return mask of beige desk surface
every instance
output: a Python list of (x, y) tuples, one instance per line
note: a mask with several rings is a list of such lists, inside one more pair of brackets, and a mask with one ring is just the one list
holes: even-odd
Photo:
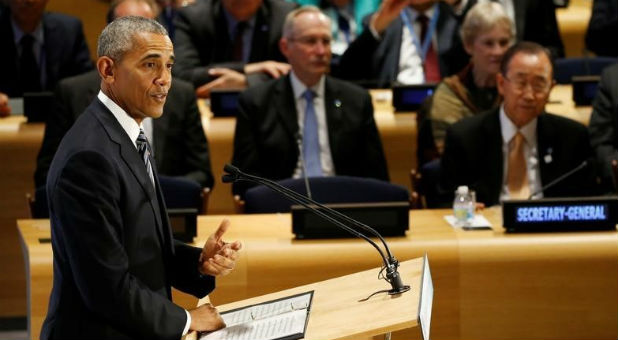
[[(616, 339), (618, 335), (618, 232), (504, 234), (501, 226), (488, 231), (468, 231), (454, 230), (443, 220), (446, 210), (411, 211), (411, 228), (405, 237), (388, 239), (391, 249), (398, 260), (403, 261), (428, 254), (435, 286), (432, 332), (434, 339), (451, 338), (505, 339), (511, 338), (564, 339)], [(230, 216), (232, 225), (225, 239), (243, 241), (244, 249), (233, 273), (217, 280), (217, 289), (209, 297), (216, 306), (369, 269), (379, 266), (380, 260), (375, 250), (360, 240), (294, 240), (291, 231), (291, 217), (287, 214)], [(18, 223), (28, 257), (32, 320), (33, 329), (39, 328), (45, 314), (51, 281), (51, 245), (39, 243), (39, 238), (49, 236), (49, 225), (47, 220), (23, 220)], [(206, 238), (220, 223), (222, 216), (200, 216), (196, 245), (201, 246)], [(496, 227), (501, 225), (499, 209), (489, 209), (483, 213)], [(394, 334), (395, 339), (408, 338), (410, 334)]]

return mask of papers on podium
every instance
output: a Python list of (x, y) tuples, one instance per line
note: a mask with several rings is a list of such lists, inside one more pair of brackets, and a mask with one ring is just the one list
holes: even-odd
[(304, 338), (314, 291), (304, 293), (224, 312), (221, 315), (227, 327), (217, 331), (200, 334), (199, 339), (204, 340), (224, 339), (237, 340), (292, 340)]

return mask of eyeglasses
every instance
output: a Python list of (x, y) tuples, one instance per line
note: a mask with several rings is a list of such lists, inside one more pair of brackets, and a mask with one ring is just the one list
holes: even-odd
[(317, 45), (320, 43), (324, 46), (330, 46), (331, 44), (332, 39), (330, 38), (323, 37), (309, 36), (305, 36), (307, 37), (292, 38), (288, 38), (289, 41), (293, 41), (298, 43), (309, 47), (313, 47)]
[(503, 77), (511, 83), (516, 91), (520, 93), (524, 93), (528, 87), (529, 84), (533, 94), (537, 95), (541, 95), (546, 94), (551, 84), (544, 80), (533, 80), (530, 82), (523, 77), (512, 79), (506, 76)]

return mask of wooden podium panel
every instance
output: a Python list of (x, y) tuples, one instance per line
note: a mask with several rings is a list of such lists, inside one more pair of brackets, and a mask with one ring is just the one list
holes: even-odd
[(375, 291), (391, 288), (389, 284), (383, 280), (378, 280), (377, 275), (381, 268), (376, 268), (340, 277), (261, 296), (231, 303), (217, 307), (220, 311), (224, 311), (281, 298), (313, 290), (314, 294), (305, 339), (359, 339), (418, 326), (418, 315), (423, 259), (418, 258), (400, 263), (399, 272), (405, 284), (411, 285), (411, 290), (403, 294), (391, 296), (385, 293), (378, 294), (366, 301), (362, 302), (357, 301), (365, 298)]

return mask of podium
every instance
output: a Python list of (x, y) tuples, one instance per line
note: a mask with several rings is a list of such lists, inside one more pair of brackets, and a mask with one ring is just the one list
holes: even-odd
[[(227, 304), (215, 307), (222, 312), (314, 290), (313, 300), (304, 339), (339, 339), (348, 338), (353, 339), (364, 338), (416, 327), (422, 323), (428, 327), (424, 332), (428, 338), (429, 317), (431, 313), (432, 292), (433, 288), (428, 264), (426, 257), (400, 262), (399, 272), (404, 283), (411, 286), (410, 291), (399, 295), (377, 294), (365, 301), (358, 301), (366, 298), (374, 292), (391, 288), (387, 282), (377, 278), (380, 267), (340, 277)], [(199, 305), (209, 302), (208, 297), (199, 301)], [(419, 316), (421, 310), (430, 314)], [(197, 338), (194, 333), (186, 339)]]

